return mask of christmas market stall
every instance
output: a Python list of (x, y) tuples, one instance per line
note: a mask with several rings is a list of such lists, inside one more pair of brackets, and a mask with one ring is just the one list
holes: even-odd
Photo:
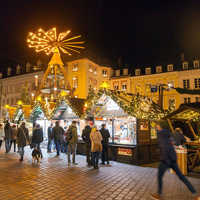
[(102, 124), (106, 124), (106, 126), (109, 131), (111, 136), (109, 146), (109, 157), (114, 160), (135, 164), (147, 163), (158, 158), (156, 151), (157, 147), (156, 143), (153, 142), (156, 136), (155, 133), (155, 127), (151, 126), (152, 125), (151, 121), (161, 119), (164, 115), (158, 105), (151, 101), (149, 98), (137, 95), (129, 94), (123, 92), (117, 91), (113, 91), (108, 89), (102, 88), (96, 94), (91, 88), (89, 94), (84, 107), (86, 115), (89, 120), (94, 120), (94, 122), (100, 129)]
[(188, 166), (188, 170), (194, 170), (195, 168), (196, 167), (200, 165), (200, 103), (191, 103), (189, 104), (181, 104), (179, 108), (165, 117), (168, 121), (171, 131), (174, 132), (176, 127), (177, 128), (181, 128), (185, 137), (186, 137), (187, 141), (186, 145), (187, 149), (185, 149), (185, 158), (183, 158), (183, 154), (179, 165), (182, 170), (183, 167), (185, 175), (187, 172), (187, 168)]

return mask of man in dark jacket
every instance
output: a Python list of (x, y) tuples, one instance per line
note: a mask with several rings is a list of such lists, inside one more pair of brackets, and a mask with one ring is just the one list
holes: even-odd
[(32, 141), (32, 145), (36, 148), (41, 152), (41, 156), (44, 157), (42, 156), (42, 152), (40, 146), (40, 145), (43, 141), (43, 129), (39, 126), (41, 125), (37, 124), (35, 129), (33, 131)]
[(185, 184), (195, 197), (196, 200), (198, 199), (197, 194), (196, 196), (196, 191), (191, 184), (182, 173), (179, 168), (176, 161), (177, 161), (176, 153), (174, 148), (173, 145), (171, 134), (169, 130), (167, 121), (163, 121), (165, 120), (158, 122), (156, 126), (158, 138), (158, 142), (160, 150), (161, 155), (160, 156), (160, 160), (161, 160), (158, 172), (158, 192), (157, 194), (153, 194), (150, 196), (154, 199), (158, 200), (162, 198), (162, 184), (163, 186), (162, 179), (163, 178), (165, 171), (166, 173), (167, 169), (172, 168), (176, 173), (180, 180)]
[(52, 133), (56, 147), (57, 152), (57, 156), (61, 155), (60, 154), (60, 146), (63, 139), (64, 131), (64, 129), (59, 125), (59, 121), (56, 121), (55, 127), (52, 129)]
[(51, 122), (51, 124), (48, 128), (48, 139), (47, 152), (50, 153), (51, 153), (51, 149), (53, 142), (53, 136), (52, 132), (53, 128), (53, 124)]
[(5, 143), (6, 153), (10, 153), (9, 152), (11, 148), (12, 133), (12, 129), (9, 122), (7, 121), (6, 120), (6, 124), (4, 128), (5, 138)]
[(82, 138), (86, 145), (86, 152), (87, 162), (88, 166), (91, 166), (91, 143), (90, 139), (91, 127), (88, 125), (86, 125), (82, 132)]
[(25, 122), (22, 122), (21, 126), (18, 128), (17, 135), (17, 141), (20, 157), (20, 161), (23, 161), (24, 151), (24, 147), (28, 144), (30, 144), (29, 133), (28, 129), (25, 126)]
[(102, 142), (102, 148), (103, 146), (102, 153), (102, 163), (104, 166), (106, 160), (108, 165), (109, 164), (108, 151), (108, 146), (110, 135), (109, 131), (108, 130), (107, 128), (106, 130), (106, 124), (102, 124), (102, 129), (101, 127), (100, 132), (101, 134), (103, 139)]

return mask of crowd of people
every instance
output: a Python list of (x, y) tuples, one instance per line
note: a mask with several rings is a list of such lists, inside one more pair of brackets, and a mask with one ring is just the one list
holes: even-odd
[[(41, 148), (40, 146), (44, 139), (43, 128), (38, 124), (34, 124), (32, 135), (30, 138), (29, 130), (26, 126), (26, 122), (22, 122), (20, 126), (17, 127), (15, 124), (11, 125), (7, 120), (4, 127), (4, 125), (0, 123), (0, 149), (4, 140), (6, 153), (10, 152), (13, 145), (14, 152), (16, 152), (16, 146), (18, 147), (17, 151), (20, 156), (20, 161), (22, 162), (24, 158), (24, 150), (26, 146), (30, 145), (30, 147), (39, 150), (41, 154), (41, 157), (43, 157)], [(62, 153), (67, 153), (68, 162), (69, 166), (72, 162), (72, 164), (77, 165), (76, 160), (76, 151), (78, 142), (77, 123), (76, 121), (72, 121), (71, 125), (69, 127), (65, 126), (63, 128), (57, 120), (55, 124), (51, 123), (47, 130), (48, 139), (47, 150), (48, 153), (51, 153), (53, 149), (56, 150), (58, 157), (62, 151)], [(84, 127), (82, 134), (82, 138), (85, 143), (86, 149), (86, 160), (89, 167), (92, 166), (96, 169), (100, 168), (99, 167), (99, 158), (101, 157), (103, 166), (107, 162), (109, 165), (108, 149), (108, 145), (110, 134), (104, 123), (99, 131), (93, 122), (92, 122)]]

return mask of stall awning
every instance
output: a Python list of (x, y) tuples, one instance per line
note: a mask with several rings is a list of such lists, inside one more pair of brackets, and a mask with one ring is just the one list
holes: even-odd
[(182, 121), (196, 121), (200, 119), (200, 103), (192, 103), (188, 104), (181, 104), (178, 109), (166, 116), (165, 119), (184, 120)]

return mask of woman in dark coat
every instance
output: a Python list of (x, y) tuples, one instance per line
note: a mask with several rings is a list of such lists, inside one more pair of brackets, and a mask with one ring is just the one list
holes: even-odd
[(9, 122), (7, 120), (5, 127), (4, 126), (5, 140), (5, 144), (6, 152), (7, 154), (10, 150), (11, 146), (12, 133), (12, 129)]
[(43, 141), (43, 129), (39, 126), (41, 125), (37, 124), (35, 129), (33, 131), (32, 142), (32, 146), (33, 146), (38, 149), (41, 153), (42, 156), (42, 152), (40, 148), (40, 143), (44, 142)]
[(21, 126), (18, 128), (17, 135), (17, 140), (18, 148), (20, 156), (20, 161), (23, 161), (24, 153), (24, 147), (30, 143), (29, 140), (30, 142), (29, 137), (29, 132), (27, 128), (25, 126), (25, 122), (22, 122)]

